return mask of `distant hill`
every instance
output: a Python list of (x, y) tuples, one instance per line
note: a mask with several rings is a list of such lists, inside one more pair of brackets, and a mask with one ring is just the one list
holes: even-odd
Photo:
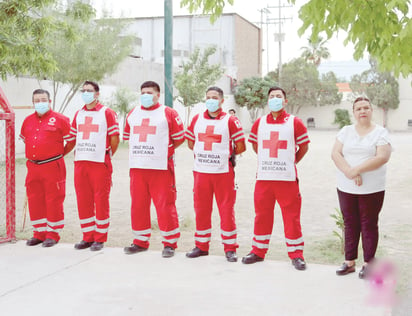
[(353, 60), (348, 60), (346, 61), (322, 61), (318, 69), (319, 73), (323, 74), (328, 72), (333, 71), (339, 79), (345, 79), (346, 81), (350, 81), (352, 76), (356, 74), (360, 74), (364, 71), (370, 69), (370, 65), (368, 60), (361, 60), (357, 61)]

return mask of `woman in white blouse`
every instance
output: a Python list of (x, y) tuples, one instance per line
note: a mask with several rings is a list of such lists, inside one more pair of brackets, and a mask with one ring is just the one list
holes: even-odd
[(363, 278), (367, 276), (367, 265), (374, 260), (379, 238), (378, 225), (378, 217), (383, 204), (385, 189), (386, 165), (390, 157), (392, 149), (388, 136), (388, 130), (372, 122), (372, 114), (373, 110), (369, 100), (364, 97), (358, 97), (353, 104), (353, 112), (356, 124), (343, 127), (339, 132), (332, 151), (332, 158), (338, 170), (337, 175), (337, 190), (340, 207), (344, 218), (345, 262), (336, 270), (336, 275), (345, 275), (355, 271), (355, 261), (358, 256), (358, 248), (360, 236), (362, 236), (362, 242), (364, 262), (358, 278)]

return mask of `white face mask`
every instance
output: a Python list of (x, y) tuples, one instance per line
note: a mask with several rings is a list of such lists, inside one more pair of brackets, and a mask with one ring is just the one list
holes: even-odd
[(284, 99), (275, 97), (268, 100), (269, 109), (274, 112), (276, 112), (280, 111), (283, 107), (283, 100)]
[(205, 103), (206, 107), (207, 108), (209, 112), (213, 113), (217, 111), (219, 108), (219, 100), (213, 99), (207, 99)]
[(154, 98), (152, 94), (145, 93), (140, 96), (141, 105), (146, 108), (148, 108), (152, 106), (154, 102), (153, 99)]
[(48, 112), (49, 108), (49, 102), (37, 102), (39, 103), (34, 103), (34, 107), (36, 112), (41, 115), (42, 115)]
[(85, 91), (87, 92), (83, 92), (81, 96), (83, 100), (85, 103), (86, 104), (90, 104), (95, 100), (94, 96), (94, 92), (89, 92)]

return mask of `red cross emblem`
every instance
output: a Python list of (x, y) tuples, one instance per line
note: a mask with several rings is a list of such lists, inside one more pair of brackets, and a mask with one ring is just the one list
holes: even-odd
[(278, 150), (281, 149), (287, 149), (287, 141), (285, 140), (279, 140), (279, 132), (275, 131), (271, 131), (273, 132), (270, 132), (270, 139), (268, 140), (263, 140), (263, 148), (265, 149), (269, 149), (269, 157), (273, 158), (277, 158), (278, 156)]
[(206, 128), (206, 132), (204, 133), (199, 133), (198, 136), (199, 141), (204, 142), (204, 150), (207, 151), (211, 151), (212, 149), (213, 143), (221, 143), (222, 141), (222, 135), (216, 134), (214, 134), (214, 130), (215, 126), (207, 126)]
[(156, 134), (156, 131), (157, 127), (155, 126), (150, 126), (150, 119), (148, 118), (146, 118), (142, 120), (142, 124), (139, 126), (134, 126), (133, 131), (134, 134), (139, 134), (139, 142), (146, 142), (148, 134)]
[(98, 132), (99, 130), (99, 125), (97, 124), (92, 124), (93, 117), (86, 116), (84, 124), (80, 124), (78, 128), (78, 131), (83, 133), (83, 135), (82, 139), (89, 139), (92, 132)]

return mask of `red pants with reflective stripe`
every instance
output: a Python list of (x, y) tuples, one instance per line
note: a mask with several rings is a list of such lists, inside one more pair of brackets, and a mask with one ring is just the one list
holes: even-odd
[(33, 237), (42, 240), (49, 238), (58, 241), (60, 238), (59, 233), (64, 226), (64, 217), (63, 204), (65, 197), (66, 169), (64, 159), (62, 158), (51, 162), (40, 165), (27, 161), (26, 165), (28, 170), (25, 184), (28, 201), (30, 217), (34, 229)]
[(236, 192), (234, 182), (234, 171), (231, 166), (228, 173), (214, 174), (202, 173), (194, 171), (194, 205), (196, 220), (195, 245), (203, 251), (208, 251), (211, 234), (212, 225), (211, 220), (213, 205), (213, 196), (214, 194), (218, 208), (221, 221), (221, 237), (225, 252), (230, 251), (235, 251), (238, 246), (236, 239), (237, 238), (234, 207), (236, 198)]
[(74, 174), (74, 182), (77, 199), (77, 204), (81, 227), (83, 234), (83, 240), (87, 242), (107, 242), (107, 237), (110, 217), (109, 198), (111, 187), (112, 166), (110, 156), (106, 154), (104, 163), (88, 161), (75, 161)]
[(301, 208), (301, 194), (300, 196), (298, 181), (267, 181), (257, 180), (255, 186), (254, 198), (255, 212), (256, 213), (254, 227), (253, 247), (252, 252), (260, 257), (264, 258), (267, 252), (274, 221), (274, 212), (275, 202), (277, 201), (281, 209), (284, 226), (284, 232), (286, 240), (286, 244), (288, 251), (288, 255), (291, 259), (298, 258), (303, 258), (303, 248), (304, 244), (302, 236), (300, 220)]
[(177, 242), (180, 236), (178, 217), (176, 207), (176, 190), (174, 168), (174, 162), (171, 158), (168, 162), (168, 170), (140, 169), (134, 168), (130, 169), (130, 191), (132, 203), (131, 206), (131, 218), (134, 237), (133, 243), (144, 248), (148, 248), (151, 234), (151, 225), (150, 206), (152, 199), (156, 210), (159, 228), (162, 235), (162, 242), (165, 247), (169, 246), (173, 248), (177, 248)]

